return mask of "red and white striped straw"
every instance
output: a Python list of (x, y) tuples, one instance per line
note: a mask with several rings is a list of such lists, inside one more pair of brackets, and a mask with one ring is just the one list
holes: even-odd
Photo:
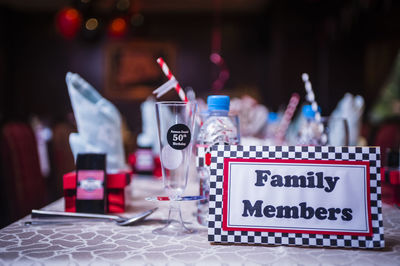
[(295, 93), (293, 93), (291, 97), (288, 105), (284, 113), (278, 128), (277, 131), (276, 138), (277, 142), (282, 143), (286, 134), (288, 128), (296, 109), (299, 102), (300, 98), (299, 94)]
[[(157, 62), (168, 79), (169, 80), (176, 79), (172, 73), (163, 59), (161, 57), (157, 59)], [(188, 100), (186, 96), (184, 91), (180, 85), (178, 81), (176, 86), (175, 89), (179, 96), (182, 101), (187, 102), (188, 102)]]
[(306, 97), (307, 101), (311, 103), (312, 110), (315, 112), (315, 120), (318, 125), (318, 129), (321, 134), (321, 140), (323, 144), (324, 142), (323, 146), (327, 141), (327, 136), (324, 132), (324, 126), (322, 122), (321, 121), (321, 114), (318, 109), (318, 105), (315, 99), (315, 95), (313, 91), (311, 83), (309, 79), (309, 75), (307, 73), (303, 73), (302, 75), (302, 79), (305, 85), (305, 89), (307, 94)]

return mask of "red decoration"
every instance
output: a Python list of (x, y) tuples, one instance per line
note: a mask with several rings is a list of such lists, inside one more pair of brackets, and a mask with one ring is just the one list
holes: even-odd
[[(160, 157), (159, 156), (155, 156), (154, 159), (154, 165), (153, 176), (156, 178), (162, 178), (162, 173)], [(136, 163), (137, 159), (135, 153), (130, 153), (128, 157), (128, 162), (132, 169), (134, 174), (138, 174), (136, 170)]]
[(108, 31), (110, 36), (115, 37), (123, 37), (127, 32), (128, 26), (126, 20), (123, 18), (119, 17), (112, 20), (109, 26), (109, 30)]
[(162, 171), (160, 158), (158, 155), (155, 159), (155, 168), (153, 173), (154, 177), (158, 178), (162, 178)]
[(79, 30), (81, 26), (82, 21), (82, 17), (80, 13), (77, 9), (69, 7), (66, 7), (59, 12), (56, 17), (56, 26), (62, 36), (67, 39), (72, 39), (75, 37)]
[[(125, 211), (125, 187), (131, 182), (131, 178), (132, 174), (130, 171), (122, 171), (115, 173), (111, 174), (107, 174), (107, 199), (108, 203), (107, 207), (109, 213), (121, 213)], [(71, 172), (63, 175), (63, 183), (65, 206), (65, 212), (76, 212), (76, 172)]]

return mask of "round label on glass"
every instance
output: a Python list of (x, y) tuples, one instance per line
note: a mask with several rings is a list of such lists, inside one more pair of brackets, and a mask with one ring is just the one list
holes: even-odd
[(185, 124), (177, 124), (170, 127), (167, 133), (167, 140), (170, 146), (175, 149), (179, 150), (183, 150), (185, 148), (189, 145), (191, 139), (191, 135), (190, 130)]

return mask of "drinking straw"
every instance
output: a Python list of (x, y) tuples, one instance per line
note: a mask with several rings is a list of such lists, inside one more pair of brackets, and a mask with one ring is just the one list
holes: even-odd
[(288, 128), (296, 109), (299, 102), (300, 98), (299, 94), (295, 93), (293, 93), (290, 99), (287, 107), (281, 120), (277, 130), (276, 139), (278, 143), (282, 143), (286, 134)]
[[(188, 100), (182, 88), (179, 83), (174, 76), (163, 59), (162, 57), (161, 57), (157, 59), (157, 62), (168, 79), (170, 83), (171, 80), (176, 81), (176, 86), (174, 86), (175, 89), (179, 96), (182, 101), (187, 102), (188, 102)], [(166, 93), (166, 92), (167, 91), (163, 92)], [(170, 88), (167, 90), (168, 91)]]
[(324, 126), (322, 122), (321, 121), (321, 115), (318, 109), (318, 105), (315, 99), (315, 95), (313, 91), (311, 83), (309, 80), (309, 76), (306, 72), (302, 74), (302, 79), (305, 84), (305, 89), (307, 94), (306, 97), (307, 101), (311, 103), (312, 110), (314, 111), (315, 115), (314, 117), (318, 125), (318, 129), (321, 134), (321, 140), (324, 144), (327, 140), (327, 136), (324, 132)]
[(155, 90), (154, 89), (153, 94), (156, 94), (157, 99), (158, 98), (162, 96), (172, 89), (173, 87), (174, 89), (177, 85), (177, 81), (174, 79), (172, 79), (166, 82)]

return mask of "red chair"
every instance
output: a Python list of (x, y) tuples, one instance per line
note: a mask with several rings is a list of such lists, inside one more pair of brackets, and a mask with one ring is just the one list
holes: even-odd
[(17, 122), (7, 123), (2, 129), (1, 134), (2, 173), (1, 178), (1, 192), (6, 201), (1, 204), (5, 206), (5, 216), (2, 215), (1, 224), (4, 225), (12, 222), (30, 213), (33, 208), (41, 208), (47, 203), (47, 196), (45, 186), (45, 181), (41, 173), (36, 142), (32, 128), (28, 124)]
[(382, 159), (381, 161), (382, 165), (386, 165), (386, 153), (387, 149), (399, 149), (400, 147), (400, 121), (396, 120), (392, 120), (394, 121), (389, 121), (382, 123), (379, 127), (375, 136), (373, 145), (382, 147), (381, 148)]

